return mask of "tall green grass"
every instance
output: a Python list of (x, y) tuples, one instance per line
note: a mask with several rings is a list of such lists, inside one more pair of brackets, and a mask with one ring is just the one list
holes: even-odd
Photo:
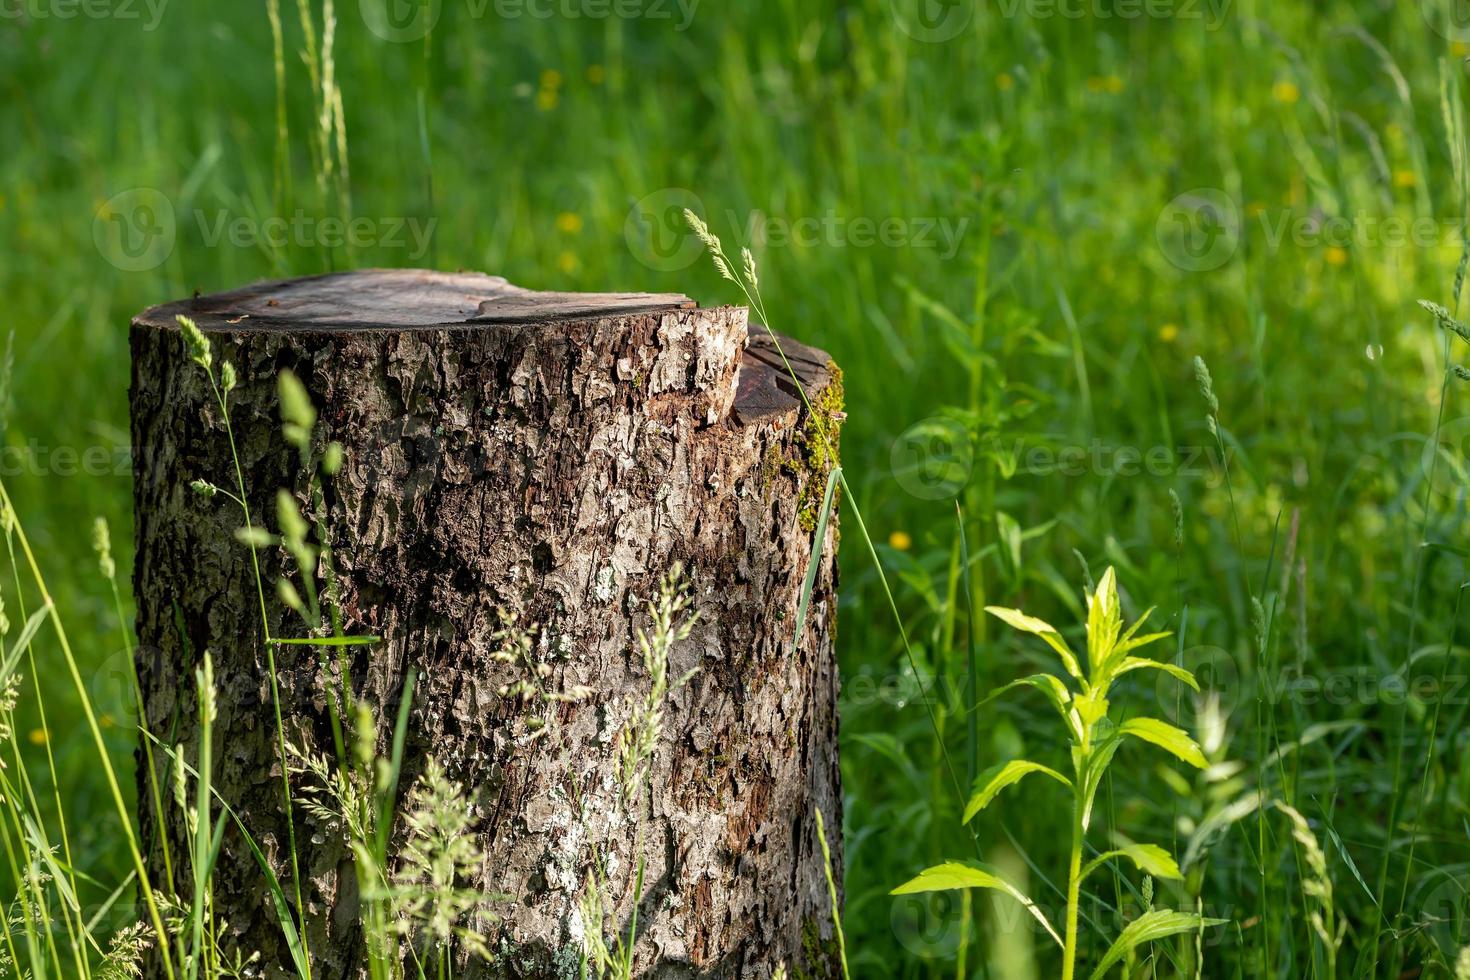
[[(1112, 769), (1098, 796), (1099, 824), (1122, 841), (1170, 841), (1183, 879), (1175, 907), (1230, 924), (1156, 945), (1128, 967), (1136, 975), (1324, 977), (1450, 976), (1463, 945), (1470, 791), (1460, 594), (1467, 576), (1463, 386), (1452, 377), (1453, 339), (1415, 300), (1454, 307), (1464, 214), (1463, 49), (1437, 32), (1419, 4), (1342, 3), (1329, 8), (1236, 0), (1214, 30), (1188, 18), (1006, 16), (987, 3), (955, 39), (927, 44), (898, 30), (887, 0), (699, 6), (687, 31), (658, 20), (482, 18), (449, 1), (429, 37), (398, 45), (375, 37), (354, 5), (169, 5), (157, 27), (85, 18), (0, 20), (7, 111), (0, 113), (4, 326), (15, 332), (3, 444), (5, 489), (28, 535), (4, 587), (19, 682), (7, 736), (4, 878), (18, 901), (2, 936), (10, 956), (68, 975), (90, 972), (131, 915), (130, 781), (108, 781), (97, 747), (120, 773), (130, 763), (137, 712), (111, 585), (98, 575), (85, 530), (99, 513), (114, 527), (118, 578), (130, 567), (127, 467), (69, 476), (54, 449), (126, 446), (127, 317), (156, 301), (270, 276), (376, 264), (482, 268), (540, 288), (676, 289), (710, 302), (736, 299), (698, 256), (681, 268), (650, 268), (624, 236), (634, 203), (668, 187), (693, 193), (714, 234), (752, 251), (776, 326), (828, 350), (845, 370), (844, 505), (860, 508), (885, 577), (850, 531), (841, 561), (846, 939), (853, 976), (1052, 976), (1061, 962), (1032, 918), (988, 897), (891, 899), (887, 891), (937, 861), (963, 854), (1001, 867), (1048, 911), (1066, 906), (1071, 810), (1025, 783), (962, 827), (973, 777), (1053, 744), (1047, 712), (1020, 700), (975, 705), (987, 692), (1043, 666), (1035, 649), (987, 627), (984, 606), (1020, 607), (1052, 623), (1081, 618), (1079, 582), (1112, 565), (1126, 610), (1158, 603), (1178, 666), (1200, 674), (1200, 699), (1125, 678), (1123, 695), (1192, 733), (1210, 765), (1195, 776), (1149, 765)], [(388, 243), (207, 244), (218, 217), (258, 219), (304, 215), (437, 221), (425, 253)], [(156, 188), (174, 208), (178, 242), (157, 268), (129, 273), (109, 263), (93, 241), (100, 207), (133, 187)], [(1180, 269), (1159, 237), (1167, 202), (1197, 188), (1215, 188), (1238, 206), (1238, 246), (1216, 269)], [(1079, 957), (1092, 963), (1147, 904), (1137, 875), (1098, 871), (1079, 897)], [(969, 219), (957, 250), (856, 241), (851, 219)], [(774, 222), (834, 216), (850, 224), (807, 245), (749, 237), (757, 211)], [(1434, 241), (1393, 241), (1380, 222), (1422, 217), (1442, 232)], [(1335, 245), (1311, 228), (1340, 215), (1379, 227)], [(1207, 413), (1193, 375), (1196, 355), (1208, 363), (1218, 409)], [(1162, 467), (1119, 467), (1117, 448), (1161, 451)], [(167, 784), (147, 789), (150, 806), (174, 806)], [(177, 876), (198, 858), (171, 854)], [(162, 771), (166, 746), (144, 742)]]

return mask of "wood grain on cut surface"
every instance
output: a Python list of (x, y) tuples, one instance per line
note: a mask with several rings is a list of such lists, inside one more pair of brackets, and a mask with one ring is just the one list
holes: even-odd
[[(273, 528), (277, 488), (303, 492), (299, 458), (278, 435), (277, 375), (285, 368), (299, 375), (321, 412), (319, 437), (343, 443), (347, 460), (326, 494), (347, 630), (385, 638), (377, 647), (350, 650), (354, 691), (389, 718), (410, 668), (419, 678), (408, 733), (405, 786), (432, 755), (476, 794), (475, 821), (489, 860), (475, 886), (511, 896), (480, 923), (498, 955), (490, 964), (461, 962), (456, 976), (549, 979), (575, 976), (580, 925), (575, 904), (594, 862), (619, 869), (609, 927), (623, 929), (634, 911), (627, 871), (647, 860), (634, 968), (640, 978), (767, 978), (780, 961), (814, 976), (831, 976), (831, 915), (813, 811), (840, 827), (835, 658), (836, 520), (819, 541), (812, 534), (840, 420), (835, 369), (824, 353), (786, 339), (781, 345), (821, 417), (808, 416), (770, 335), (737, 307), (699, 309), (683, 295), (534, 293), (479, 274), (377, 271), (274, 282), (155, 307), (133, 322), (132, 424), (135, 455), (139, 669), (149, 726), (194, 749), (193, 671), (203, 650), (212, 651), (219, 688), (215, 785), (263, 843), (283, 881), (288, 879), (268, 675), (249, 556), (234, 539), (240, 511), (223, 496), (203, 500), (188, 488), (196, 478), (231, 487), (233, 466), (219, 411), (172, 320), (178, 312), (194, 317), (240, 376), (230, 407), (252, 512)], [(688, 570), (701, 622), (672, 653), (669, 675), (694, 677), (670, 697), (664, 732), (650, 766), (651, 811), (636, 835), (617, 806), (615, 736), (650, 683), (634, 638), (658, 579), (677, 561)], [(322, 976), (358, 977), (363, 971), (355, 878), (339, 833), (297, 810), (309, 942)], [(284, 976), (288, 959), (262, 877), (243, 846), (224, 847), (215, 881), (218, 910), (242, 950), (261, 950), (270, 976)], [(587, 697), (554, 706), (547, 731), (535, 735), (528, 705), (498, 693), (519, 675), (494, 657), (501, 608), (538, 627), (548, 690), (589, 689)], [(323, 666), (306, 648), (292, 647), (277, 659), (289, 736), (309, 751), (332, 751)], [(268, 586), (293, 570), (282, 552), (262, 553), (272, 632), (301, 635)], [(819, 569), (803, 633), (794, 628), (804, 575), (813, 560)], [(182, 854), (191, 837), (172, 810), (162, 830)], [(143, 841), (159, 833), (146, 812)]]
[(442, 273), (424, 270), (365, 270), (294, 279), (267, 281), (222, 293), (169, 303), (144, 311), (135, 323), (172, 329), (177, 315), (189, 316), (205, 331), (281, 330), (286, 331), (403, 329), (466, 326), (478, 323), (529, 323), (694, 308), (695, 302), (682, 294), (537, 292), (512, 285), (503, 278), (476, 273)]

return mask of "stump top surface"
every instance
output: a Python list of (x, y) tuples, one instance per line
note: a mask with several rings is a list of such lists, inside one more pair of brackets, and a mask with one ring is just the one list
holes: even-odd
[(469, 272), (447, 273), (413, 269), (373, 269), (263, 282), (228, 291), (164, 304), (146, 310), (133, 321), (138, 326), (174, 328), (176, 315), (190, 316), (205, 331), (268, 330), (290, 332), (421, 329), (467, 327), (483, 324), (532, 324), (695, 308), (697, 304), (685, 295), (673, 293), (587, 293), (535, 291), (516, 286), (501, 277)]

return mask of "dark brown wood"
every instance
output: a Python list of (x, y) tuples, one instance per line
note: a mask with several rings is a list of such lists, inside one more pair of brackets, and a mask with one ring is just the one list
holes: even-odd
[[(637, 976), (767, 978), (781, 961), (812, 976), (830, 975), (831, 917), (813, 811), (824, 810), (841, 876), (834, 627), (836, 517), (820, 542), (812, 537), (841, 417), (839, 372), (821, 350), (780, 341), (815, 409), (807, 413), (771, 336), (740, 308), (699, 309), (684, 295), (535, 293), (482, 274), (379, 270), (264, 283), (151, 308), (132, 323), (140, 669), (149, 728), (195, 751), (193, 667), (211, 650), (219, 689), (215, 783), (263, 842), (283, 882), (289, 879), (266, 657), (249, 554), (234, 538), (239, 508), (189, 491), (192, 479), (234, 485), (223, 420), (175, 325), (176, 314), (191, 316), (240, 375), (230, 409), (253, 511), (274, 529), (276, 489), (303, 490), (298, 454), (278, 435), (277, 373), (288, 368), (301, 378), (321, 413), (319, 438), (342, 442), (347, 462), (328, 490), (329, 525), (350, 632), (384, 636), (380, 646), (350, 651), (353, 691), (390, 717), (410, 667), (421, 679), (410, 718), (405, 785), (432, 755), (476, 794), (476, 826), (489, 859), (476, 885), (512, 896), (481, 921), (497, 956), (457, 975), (544, 978), (575, 976), (581, 926), (575, 905), (595, 859), (616, 865), (613, 923), (624, 927), (634, 908), (627, 870), (637, 865), (636, 836), (615, 798), (615, 734), (649, 684), (633, 637), (660, 576), (677, 561), (689, 571), (701, 622), (672, 655), (671, 676), (698, 670), (672, 697), (650, 774), (651, 810), (642, 817), (646, 883), (638, 913)], [(339, 835), (297, 810), (310, 944), (320, 977), (355, 977), (363, 968), (353, 872)], [(216, 878), (216, 896), (241, 950), (262, 952), (270, 976), (285, 976), (289, 962), (260, 872), (231, 831)], [(497, 692), (518, 674), (492, 657), (501, 607), (540, 627), (549, 690), (588, 686), (589, 695), (551, 710), (549, 731), (535, 737), (526, 704)], [(307, 750), (330, 751), (324, 671), (306, 648), (282, 648), (278, 665), (287, 730)], [(264, 553), (269, 622), (275, 635), (303, 635), (268, 587), (292, 565), (275, 549)], [(819, 572), (805, 631), (793, 635), (799, 594), (815, 546)], [(177, 813), (163, 827), (178, 853), (189, 838)], [(158, 834), (144, 807), (145, 841)]]

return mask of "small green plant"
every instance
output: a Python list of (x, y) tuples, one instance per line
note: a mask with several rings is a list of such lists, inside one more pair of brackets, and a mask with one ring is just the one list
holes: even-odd
[[(1110, 566), (1087, 598), (1086, 667), (1054, 626), (1018, 610), (989, 606), (986, 611), (1016, 629), (1040, 637), (1057, 654), (1070, 681), (1049, 672), (1031, 675), (1002, 686), (985, 701), (1021, 686), (1040, 691), (1061, 718), (1070, 751), (1072, 775), (1034, 761), (1017, 758), (979, 774), (962, 818), (967, 823), (992, 803), (1002, 790), (1037, 772), (1067, 787), (1072, 796), (1072, 832), (1067, 883), (1064, 935), (1060, 935), (1037, 904), (998, 874), (974, 862), (951, 861), (929, 868), (891, 893), (897, 895), (972, 888), (996, 889), (1019, 901), (1062, 949), (1062, 979), (1072, 980), (1076, 968), (1081, 887), (1090, 874), (1111, 861), (1126, 857), (1144, 874), (1160, 880), (1182, 880), (1176, 860), (1158, 844), (1133, 844), (1083, 860), (1097, 792), (1123, 740), (1133, 738), (1161, 747), (1182, 761), (1202, 769), (1208, 764), (1199, 746), (1184, 731), (1154, 718), (1138, 717), (1116, 720), (1110, 713), (1110, 691), (1120, 677), (1137, 670), (1159, 670), (1198, 690), (1194, 676), (1182, 667), (1134, 655), (1136, 651), (1170, 634), (1162, 633), (1139, 634), (1148, 612), (1125, 630), (1114, 570)], [(1098, 980), (1138, 945), (1225, 921), (1188, 913), (1152, 907), (1128, 925), (1112, 943), (1090, 976)]]

